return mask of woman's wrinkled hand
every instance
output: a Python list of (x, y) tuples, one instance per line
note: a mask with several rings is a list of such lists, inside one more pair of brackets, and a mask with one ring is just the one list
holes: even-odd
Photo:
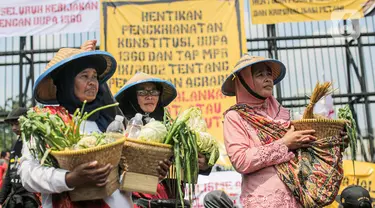
[(81, 45), (81, 49), (87, 51), (93, 51), (97, 48), (96, 47), (97, 40), (88, 40), (86, 41)]
[(171, 165), (172, 165), (171, 161), (170, 161), (166, 159), (162, 161), (159, 161), (159, 168), (158, 166), (157, 170), (159, 174), (159, 178), (158, 176), (159, 181), (163, 180), (167, 175)]
[(105, 186), (108, 182), (107, 179), (113, 167), (110, 163), (104, 166), (100, 166), (97, 161), (86, 163), (85, 163), (78, 166), (71, 172), (67, 173), (65, 177), (66, 182), (67, 186), (72, 188), (74, 187), (78, 187), (84, 185), (91, 184), (95, 185), (99, 187)]
[(313, 142), (316, 141), (317, 138), (311, 135), (315, 133), (315, 130), (309, 130), (295, 131), (295, 129), (293, 125), (291, 127), (282, 139), (283, 143), (290, 149), (288, 150), (295, 150), (295, 149), (311, 147)]

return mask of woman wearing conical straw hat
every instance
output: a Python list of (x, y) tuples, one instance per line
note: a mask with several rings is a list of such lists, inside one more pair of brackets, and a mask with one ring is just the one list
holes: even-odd
[[(144, 123), (146, 123), (152, 118), (159, 121), (163, 121), (164, 112), (164, 108), (176, 98), (177, 92), (173, 84), (167, 81), (139, 72), (132, 77), (115, 95), (115, 99), (120, 103), (119, 107), (127, 118), (130, 120), (137, 113), (142, 113)], [(174, 190), (169, 190), (166, 181), (163, 181), (158, 184), (157, 194), (155, 195), (139, 193), (134, 192), (133, 197), (136, 201), (133, 203), (140, 205), (139, 207), (151, 203), (152, 207), (160, 207), (158, 200), (151, 200), (154, 199), (175, 199)], [(199, 174), (208, 175), (211, 171), (212, 167), (208, 167), (207, 160), (203, 154), (199, 154), (198, 160), (199, 170)], [(171, 164), (171, 163), (167, 160), (160, 164), (159, 174), (160, 173), (159, 179), (164, 178)], [(175, 201), (164, 201), (163, 207), (175, 207)]]
[[(316, 139), (313, 135), (315, 130), (296, 131), (290, 124), (290, 115), (288, 110), (281, 106), (273, 96), (273, 86), (278, 83), (284, 78), (286, 71), (284, 64), (277, 60), (245, 54), (236, 65), (233, 73), (227, 78), (222, 86), (222, 93), (228, 96), (236, 96), (236, 105), (232, 107), (225, 113), (224, 128), (224, 139), (227, 152), (233, 166), (242, 176), (241, 202), (244, 207), (295, 208), (300, 207), (305, 203), (315, 204), (312, 198), (305, 193), (306, 188), (319, 189), (319, 187), (302, 187), (303, 181), (292, 173), (295, 168), (288, 162), (295, 158), (294, 153), (296, 149), (311, 147)], [(319, 172), (321, 165), (317, 157), (315, 165), (311, 171)], [(313, 185), (314, 178), (307, 176), (306, 180), (311, 180)], [(330, 200), (321, 195), (323, 200)], [(330, 186), (335, 184), (326, 184)], [(328, 177), (323, 175), (320, 177)]]
[[(33, 92), (35, 99), (40, 103), (47, 105), (59, 105), (63, 107), (72, 115), (77, 108), (81, 108), (85, 99), (87, 102), (85, 109), (88, 113), (97, 108), (104, 105), (115, 102), (105, 82), (112, 76), (116, 68), (116, 62), (112, 55), (103, 51), (91, 51), (89, 52), (78, 49), (64, 48), (59, 50), (52, 60), (48, 64), (44, 73), (37, 80)], [(92, 185), (103, 186), (108, 183), (107, 179), (113, 167), (109, 164), (103, 166), (99, 166), (97, 161), (94, 161), (80, 165), (70, 172), (61, 168), (45, 167), (41, 166), (38, 161), (34, 159), (29, 150), (28, 145), (24, 145), (23, 156), (21, 159), (20, 174), (24, 187), (31, 192), (38, 192), (42, 194), (42, 204), (43, 208), (57, 207), (61, 208), (90, 207), (132, 207), (131, 193), (125, 193), (117, 190), (109, 197), (99, 200), (72, 202), (67, 193), (75, 188), (81, 187), (89, 184)], [(107, 127), (121, 111), (117, 108), (110, 108), (93, 114), (85, 123), (84, 133), (99, 132), (105, 132)]]
[(159, 121), (163, 121), (164, 111), (164, 107), (168, 106), (176, 97), (177, 93), (176, 89), (174, 85), (168, 81), (157, 78), (142, 72), (138, 72), (132, 77), (126, 83), (115, 95), (115, 99), (121, 104), (119, 106), (126, 118), (130, 120), (137, 113), (143, 114), (143, 120), (144, 124), (149, 122), (148, 121), (152, 118)]

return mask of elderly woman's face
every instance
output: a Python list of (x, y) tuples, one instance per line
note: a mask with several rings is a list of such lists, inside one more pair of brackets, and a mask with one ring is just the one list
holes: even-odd
[(97, 72), (95, 69), (91, 68), (87, 68), (75, 76), (74, 81), (74, 93), (77, 98), (82, 102), (86, 101), (88, 102), (92, 102), (96, 98), (98, 91), (99, 84), (98, 79)]
[(137, 100), (140, 107), (145, 113), (151, 113), (155, 110), (159, 100), (160, 92), (161, 91), (157, 90), (156, 85), (152, 83), (143, 83), (138, 86), (137, 87), (136, 93), (137, 95)]
[(260, 65), (255, 65), (255, 67), (251, 69), (252, 73), (252, 76), (254, 84), (255, 89), (253, 89), (257, 94), (261, 96), (266, 98), (272, 96), (273, 88), (273, 78), (271, 69), (262, 64), (263, 65), (259, 64)]

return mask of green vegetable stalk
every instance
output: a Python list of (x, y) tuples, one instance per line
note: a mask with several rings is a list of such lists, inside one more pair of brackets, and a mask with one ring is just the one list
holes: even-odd
[[(48, 108), (43, 108), (43, 109), (36, 107), (28, 111), (26, 116), (21, 116), (19, 119), (22, 139), (28, 144), (32, 154), (35, 158), (40, 160), (42, 165), (58, 167), (56, 160), (48, 154), (53, 150), (61, 151), (67, 148), (71, 148), (81, 140), (80, 127), (81, 123), (89, 118), (93, 114), (101, 110), (112, 107), (117, 106), (118, 103), (108, 105), (100, 107), (89, 113), (83, 113), (86, 100), (82, 106), (82, 110), (77, 109), (73, 115), (72, 119), (69, 118), (68, 112), (57, 111), (53, 112), (54, 109)], [(104, 144), (100, 139), (99, 144)]]
[(355, 174), (355, 170), (354, 161), (356, 160), (357, 146), (357, 136), (356, 121), (355, 121), (351, 110), (350, 109), (349, 105), (347, 105), (342, 108), (339, 109), (338, 114), (339, 119), (344, 119), (350, 121), (345, 126), (347, 134), (349, 138), (349, 145), (350, 147), (352, 160), (353, 166), (354, 176)]
[[(181, 172), (184, 171), (184, 183), (188, 183), (188, 196), (191, 203), (192, 197), (195, 193), (195, 185), (197, 182), (199, 169), (198, 162), (198, 154), (199, 152), (204, 154), (208, 160), (208, 164), (212, 166), (215, 164), (219, 156), (219, 151), (216, 139), (206, 132), (207, 126), (202, 116), (200, 109), (195, 107), (187, 109), (173, 121), (168, 113), (164, 113), (164, 123), (167, 127), (168, 132), (164, 143), (173, 145), (175, 162), (174, 163), (176, 170), (176, 176), (178, 184), (181, 180)], [(177, 184), (177, 193), (178, 194), (183, 207), (183, 193), (180, 186)], [(173, 123), (170, 125), (170, 120)]]
[(170, 144), (172, 142), (172, 138), (175, 133), (178, 132), (181, 127), (184, 123), (188, 121), (189, 118), (195, 115), (200, 113), (200, 112), (199, 108), (193, 107), (188, 109), (187, 109), (180, 115), (178, 117), (173, 124), (171, 129), (168, 133), (168, 134), (164, 143), (166, 144)]

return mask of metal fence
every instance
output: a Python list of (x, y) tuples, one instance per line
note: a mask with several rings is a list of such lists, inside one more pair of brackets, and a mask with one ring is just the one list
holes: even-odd
[[(275, 25), (252, 25), (248, 1), (245, 1), (245, 25), (248, 51), (252, 54), (276, 58), (286, 64), (288, 70), (286, 77), (281, 84), (276, 87), (275, 94), (281, 103), (292, 110), (293, 115), (302, 111), (308, 103), (308, 96), (312, 91), (317, 81), (334, 81), (335, 92), (333, 96), (336, 109), (349, 103), (355, 114), (361, 137), (368, 145), (364, 145), (362, 149), (363, 160), (375, 160), (374, 152), (374, 136), (373, 132), (374, 126), (375, 92), (375, 64), (373, 58), (375, 54), (375, 30), (374, 17), (366, 17), (359, 21), (361, 32), (361, 37), (353, 41), (349, 38), (333, 38), (331, 34), (334, 25), (329, 21), (293, 23), (283, 23)], [(60, 47), (79, 47), (85, 40), (94, 39), (99, 39), (99, 32), (94, 33), (66, 34), (28, 37), (18, 37), (0, 38), (0, 85), (0, 118), (4, 118), (14, 106), (30, 106), (34, 104), (31, 98), (31, 91), (34, 81), (42, 72), (46, 64)], [(0, 146), (9, 148), (13, 138), (8, 126), (0, 122)], [(350, 22), (342, 21), (340, 26), (350, 26)]]

